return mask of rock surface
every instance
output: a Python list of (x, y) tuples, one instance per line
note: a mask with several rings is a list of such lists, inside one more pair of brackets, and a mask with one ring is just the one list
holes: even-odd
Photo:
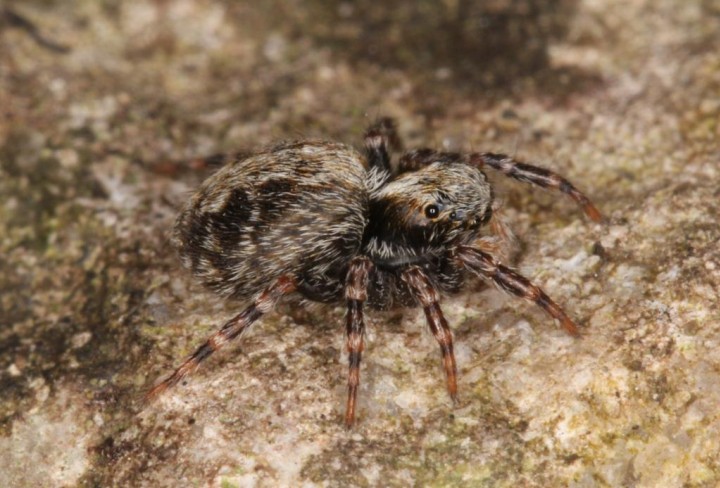
[[(206, 0), (102, 2), (44, 0), (0, 3), (0, 444), (0, 486), (572, 486), (707, 487), (720, 485), (720, 189), (720, 8), (713, 0), (605, 1), (499, 0), (474, 7), (471, 2), (369, 2), (307, 1), (225, 2)], [(167, 243), (176, 210), (203, 175), (181, 163), (199, 155), (246, 149), (281, 138), (315, 135), (358, 144), (363, 127), (379, 113), (396, 117), (407, 146), (504, 152), (556, 169), (581, 187), (607, 216), (604, 224), (593, 224), (563, 198), (493, 177), (521, 246), (514, 264), (558, 301), (583, 326), (583, 339), (569, 338), (537, 310), (491, 289), (477, 289), (442, 301), (457, 344), (461, 403), (453, 408), (446, 395), (437, 347), (419, 311), (371, 315), (362, 372), (358, 426), (347, 432), (341, 424), (346, 373), (342, 308), (286, 309), (263, 320), (241, 342), (219, 353), (188, 381), (149, 406), (139, 401), (143, 393), (241, 306), (222, 302), (191, 282)]]

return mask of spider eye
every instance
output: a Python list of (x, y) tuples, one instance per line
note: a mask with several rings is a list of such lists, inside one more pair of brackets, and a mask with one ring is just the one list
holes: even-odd
[(437, 205), (433, 204), (431, 204), (425, 207), (425, 213), (426, 217), (432, 219), (437, 218), (437, 215), (438, 217), (440, 211)]
[(454, 211), (452, 211), (449, 216), (449, 217), (451, 220), (455, 220), (457, 217), (457, 213)]

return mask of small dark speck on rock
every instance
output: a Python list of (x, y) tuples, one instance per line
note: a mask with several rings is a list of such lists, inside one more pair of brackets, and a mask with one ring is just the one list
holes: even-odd
[(596, 241), (593, 245), (592, 250), (592, 254), (601, 258), (601, 260), (605, 261), (608, 259), (608, 255), (606, 250), (599, 241)]
[(563, 460), (565, 463), (566, 464), (571, 464), (578, 460), (580, 457), (578, 454), (574, 453), (564, 457)]

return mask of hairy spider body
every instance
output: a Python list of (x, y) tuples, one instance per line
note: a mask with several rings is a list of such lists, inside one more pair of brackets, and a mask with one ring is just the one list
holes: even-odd
[(346, 302), (346, 329), (350, 368), (345, 422), (349, 427), (354, 421), (364, 330), (363, 307), (378, 309), (422, 306), (432, 333), (440, 345), (450, 398), (456, 400), (457, 389), (452, 334), (439, 306), (440, 295), (458, 293), (469, 278), (485, 278), (509, 293), (537, 304), (572, 334), (578, 334), (575, 324), (541, 289), (522, 276), (499, 263), (495, 255), (502, 244), (502, 227), (493, 216), (493, 190), (481, 168), (490, 166), (513, 178), (566, 193), (580, 204), (590, 218), (600, 221), (600, 214), (584, 195), (566, 180), (547, 170), (518, 162), (506, 156), (487, 153), (458, 154), (422, 149), (405, 153), (393, 168), (389, 154), (399, 143), (392, 120), (382, 118), (366, 131), (364, 154), (344, 144), (318, 141), (284, 142), (255, 154), (236, 158), (203, 183), (179, 215), (172, 238), (184, 264), (214, 292), (252, 303), (242, 312), (228, 321), (170, 376), (148, 392), (153, 397), (179, 381), (222, 345), (238, 336), (286, 295), (295, 294), (309, 300), (327, 303)]
[[(282, 275), (291, 274), (298, 278), (298, 283), (329, 277), (339, 283), (345, 279), (340, 270), (346, 269), (351, 258), (359, 252), (367, 217), (367, 174), (361, 153), (340, 143), (306, 142), (281, 144), (229, 164), (207, 179), (182, 212), (175, 226), (173, 240), (183, 262), (205, 285), (222, 295), (242, 300), (248, 300)], [(341, 297), (343, 286), (339, 284), (338, 292)], [(338, 297), (332, 296), (322, 300), (327, 301)]]

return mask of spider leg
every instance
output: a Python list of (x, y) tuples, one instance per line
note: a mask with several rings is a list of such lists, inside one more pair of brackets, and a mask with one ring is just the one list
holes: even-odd
[(480, 249), (461, 245), (457, 250), (457, 257), (464, 266), (478, 276), (492, 280), (501, 288), (507, 292), (534, 303), (540, 307), (553, 318), (559, 320), (567, 332), (574, 336), (580, 336), (577, 326), (555, 302), (540, 288), (521, 275), (501, 264), (490, 254)]
[(196, 370), (200, 363), (231, 340), (239, 336), (253, 323), (263, 315), (272, 310), (282, 296), (292, 293), (296, 288), (295, 280), (288, 276), (282, 276), (269, 286), (255, 298), (252, 304), (239, 314), (229, 320), (174, 371), (171, 375), (155, 386), (145, 395), (146, 400), (153, 399), (169, 388), (175, 385), (186, 376)]
[(415, 265), (403, 271), (401, 277), (409, 286), (413, 294), (423, 307), (429, 327), (440, 347), (446, 374), (448, 392), (453, 402), (457, 403), (457, 370), (453, 347), (452, 333), (438, 303), (439, 296), (435, 287), (423, 270)]
[(603, 219), (601, 214), (588, 198), (567, 180), (556, 173), (546, 169), (518, 161), (506, 155), (490, 153), (473, 153), (468, 156), (469, 163), (481, 168), (486, 166), (499, 171), (507, 176), (523, 182), (534, 184), (544, 188), (548, 188), (559, 191), (568, 195), (580, 206), (588, 217), (597, 223)]
[(345, 423), (348, 428), (352, 426), (355, 416), (357, 392), (359, 384), (361, 358), (364, 347), (363, 337), (364, 333), (363, 304), (367, 298), (368, 276), (373, 265), (368, 257), (357, 257), (351, 262), (347, 276), (345, 292), (347, 304), (346, 326), (347, 340), (347, 347), (349, 358), (348, 393), (346, 406)]
[(459, 153), (447, 152), (442, 152), (427, 148), (423, 148), (406, 152), (399, 158), (399, 173), (411, 172), (416, 171), (435, 162), (462, 162), (463, 158)]
[(396, 125), (393, 119), (386, 117), (379, 119), (369, 126), (364, 135), (364, 142), (366, 155), (371, 168), (377, 167), (391, 173), (390, 154), (391, 150), (400, 150), (402, 146), (400, 139), (396, 131)]
[(603, 219), (599, 211), (586, 196), (567, 180), (559, 175), (547, 169), (524, 163), (502, 154), (486, 153), (471, 153), (466, 155), (450, 152), (442, 152), (425, 148), (407, 152), (400, 157), (399, 164), (399, 173), (414, 171), (436, 162), (461, 162), (482, 168), (486, 166), (499, 171), (511, 178), (543, 187), (559, 191), (568, 195), (580, 206), (588, 217), (597, 223)]
[(495, 256), (500, 260), (505, 260), (514, 252), (516, 245), (515, 236), (503, 218), (501, 206), (496, 199), (492, 206), (492, 216), (487, 225), (490, 231), (490, 235), (485, 235), (473, 241), (471, 246)]

